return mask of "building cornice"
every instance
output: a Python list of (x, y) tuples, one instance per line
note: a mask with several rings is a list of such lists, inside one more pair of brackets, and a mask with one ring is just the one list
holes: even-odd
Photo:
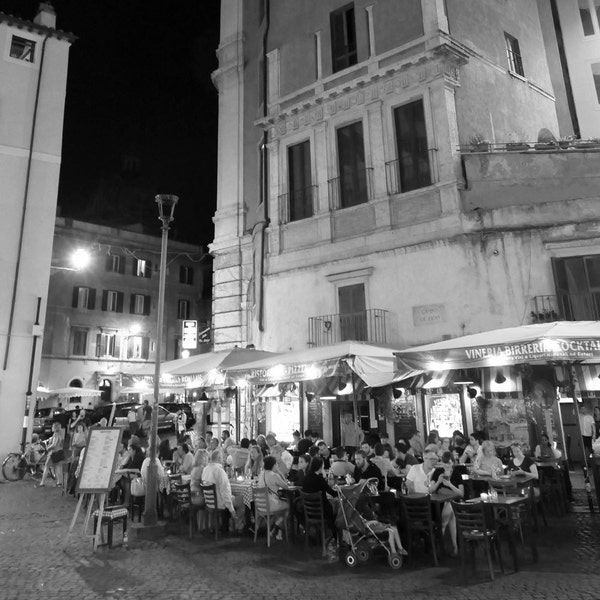
[(77, 40), (77, 36), (71, 33), (36, 24), (30, 21), (22, 19), (6, 13), (0, 12), (0, 23), (5, 23), (6, 25), (37, 34), (54, 38), (72, 43)]

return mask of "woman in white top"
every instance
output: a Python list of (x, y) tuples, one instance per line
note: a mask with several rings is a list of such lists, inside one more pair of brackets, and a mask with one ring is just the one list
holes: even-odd
[[(288, 484), (279, 470), (275, 456), (268, 456), (264, 458), (263, 469), (259, 476), (259, 487), (267, 489), (267, 500), (271, 511), (289, 510), (289, 502), (278, 497), (278, 489), (288, 489)], [(279, 515), (275, 520), (275, 535), (276, 539), (281, 539), (281, 534), (279, 530), (286, 516)]]
[(496, 451), (493, 441), (487, 440), (481, 444), (481, 454), (476, 457), (474, 468), (476, 473), (480, 475), (486, 475), (495, 476), (498, 472), (503, 473), (503, 464), (500, 459), (496, 456)]
[(51, 461), (55, 464), (55, 472), (56, 486), (58, 487), (62, 486), (62, 463), (59, 461), (55, 462), (60, 452), (63, 452), (63, 460), (64, 458), (64, 452), (63, 448), (64, 438), (64, 432), (59, 422), (54, 422), (52, 425), (52, 430), (53, 434), (47, 443), (46, 446), (48, 453), (45, 463), (41, 481), (39, 485), (41, 487), (45, 485), (45, 481), (49, 470)]

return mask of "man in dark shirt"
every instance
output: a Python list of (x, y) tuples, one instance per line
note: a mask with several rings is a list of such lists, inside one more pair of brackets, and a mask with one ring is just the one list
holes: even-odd
[(355, 461), (356, 467), (353, 476), (355, 481), (357, 482), (363, 479), (377, 478), (378, 482), (378, 490), (383, 491), (385, 487), (385, 480), (379, 468), (370, 462), (364, 450), (358, 450), (355, 454)]
[(395, 446), (396, 450), (396, 457), (395, 462), (399, 469), (402, 475), (406, 475), (411, 466), (418, 463), (417, 459), (413, 454), (408, 453), (409, 447), (406, 443), (402, 442), (398, 442)]
[(307, 454), (309, 449), (313, 444), (311, 437), (312, 433), (309, 429), (304, 432), (304, 437), (298, 442), (297, 447), (297, 451), (299, 455)]

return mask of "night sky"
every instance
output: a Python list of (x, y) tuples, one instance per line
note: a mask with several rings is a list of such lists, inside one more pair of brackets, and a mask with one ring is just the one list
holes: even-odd
[[(217, 95), (210, 77), (211, 72), (217, 68), (215, 53), (219, 40), (219, 0), (52, 0), (57, 16), (57, 28), (74, 33), (79, 38), (70, 49), (61, 172), (58, 201), (62, 215), (116, 226), (141, 221), (149, 227), (148, 233), (160, 233), (154, 196), (158, 193), (173, 193), (180, 196), (173, 225), (173, 237), (206, 246), (213, 238), (212, 219), (216, 202)], [(39, 0), (0, 0), (0, 11), (30, 20), (35, 16)]]

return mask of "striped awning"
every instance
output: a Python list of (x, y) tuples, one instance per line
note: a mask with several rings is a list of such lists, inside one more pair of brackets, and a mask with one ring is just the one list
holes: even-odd
[[(582, 397), (591, 397), (596, 398), (600, 396), (600, 364), (596, 365), (595, 364), (587, 365), (578, 364), (573, 366), (575, 382), (577, 391), (581, 393)], [(567, 373), (562, 366), (555, 367), (557, 380), (561, 388), (565, 388), (563, 393), (568, 393), (568, 388), (569, 382)]]
[(451, 384), (453, 380), (454, 371), (442, 371), (438, 372), (434, 372), (429, 374), (429, 376), (423, 376), (421, 383), (421, 388), (426, 390), (444, 388)]

